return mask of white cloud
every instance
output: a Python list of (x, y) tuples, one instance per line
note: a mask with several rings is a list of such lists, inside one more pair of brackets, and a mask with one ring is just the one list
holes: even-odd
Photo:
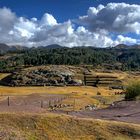
[(118, 35), (116, 41), (114, 41), (114, 43), (119, 44), (135, 44), (139, 43), (140, 40), (135, 39), (130, 37), (125, 37), (121, 35)]
[[(45, 13), (40, 20), (35, 17), (28, 19), (24, 17), (17, 17), (15, 13), (13, 13), (10, 9), (6, 8), (1, 8), (0, 11), (0, 42), (10, 44), (15, 44), (31, 46), (44, 46), (52, 44), (57, 44), (70, 47), (75, 46), (89, 46), (104, 47), (116, 45), (120, 43), (135, 44), (140, 42), (140, 40), (127, 36), (123, 36), (123, 32), (124, 33), (132, 32), (130, 33), (140, 34), (140, 5), (131, 5), (123, 3), (110, 3), (105, 6), (100, 4), (98, 7), (90, 7), (87, 13), (87, 15), (79, 17), (78, 22), (79, 25), (75, 26), (74, 22), (70, 20), (62, 23), (59, 23), (51, 14)], [(119, 34), (115, 40), (112, 39), (112, 35), (115, 33)]]
[(5, 8), (0, 9), (0, 24), (1, 32), (5, 32), (9, 30), (13, 27), (14, 23), (16, 20), (16, 15), (13, 13), (12, 13), (10, 9), (3, 7)]
[(47, 13), (45, 13), (42, 18), (40, 22), (40, 26), (52, 26), (57, 25), (57, 22), (55, 18), (51, 15)]
[(36, 29), (36, 25), (37, 27), (36, 22), (35, 24), (32, 20), (34, 19), (31, 19), (31, 21), (22, 17), (21, 16), (15, 24), (14, 23), (14, 28), (15, 32), (18, 31), (20, 33), (21, 37), (25, 37), (30, 38), (34, 33)]
[(83, 16), (79, 17), (78, 23), (85, 26), (90, 30), (92, 31), (96, 31), (99, 29), (104, 29), (110, 32), (115, 32), (122, 33), (133, 32), (139, 34), (140, 32), (140, 5), (132, 5), (124, 3), (110, 3), (105, 6), (101, 5), (100, 4), (97, 8), (95, 7), (90, 7), (88, 11), (86, 16)]

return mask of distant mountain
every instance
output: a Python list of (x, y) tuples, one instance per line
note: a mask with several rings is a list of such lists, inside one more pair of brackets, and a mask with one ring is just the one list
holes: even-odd
[[(118, 45), (112, 48), (119, 49), (140, 49), (140, 45), (130, 45), (120, 44)], [(64, 46), (61, 46), (57, 44), (51, 44), (53, 45), (44, 46), (46, 47), (42, 47), (40, 48), (45, 48), (49, 49), (53, 48), (51, 49), (60, 48), (64, 48)], [(78, 46), (74, 47), (73, 45), (73, 48), (78, 48), (82, 47), (86, 48), (84, 47), (89, 48), (100, 49), (100, 48), (93, 46)], [(101, 47), (101, 49), (102, 49), (102, 48)]]
[(52, 49), (58, 48), (62, 48), (64, 47), (57, 44), (51, 44), (53, 45), (43, 46), (37, 47), (39, 48)]
[(51, 44), (53, 45), (48, 45), (47, 48), (62, 48), (64, 47), (57, 44)]
[(128, 49), (130, 47), (124, 44), (120, 44), (116, 46), (113, 48), (118, 49)]
[[(5, 52), (12, 51), (25, 50), (29, 48), (24, 46), (16, 45), (10, 46), (3, 43), (0, 43), (0, 54), (7, 53)], [(131, 45), (131, 46), (123, 44), (120, 44), (112, 48), (115, 49), (140, 49), (140, 45)], [(33, 47), (29, 49), (33, 49), (41, 49), (39, 48), (44, 49), (54, 49), (61, 48), (65, 48), (65, 46), (61, 46), (57, 44), (54, 44), (46, 46)], [(99, 49), (101, 48), (97, 48), (92, 46), (90, 46), (86, 47), (86, 48), (90, 48)], [(75, 48), (82, 48), (80, 47), (84, 48), (83, 47), (85, 48), (84, 46), (78, 46), (76, 47), (72, 47)], [(109, 46), (108, 48), (110, 48)]]
[(140, 45), (129, 45), (131, 46), (123, 44), (120, 44), (116, 46), (113, 48), (118, 49), (140, 49)]
[(140, 45), (132, 45), (134, 46), (130, 46), (133, 48), (140, 49)]
[(3, 43), (0, 43), (0, 53), (3, 54), (1, 53), (6, 53), (6, 52), (10, 51), (23, 50), (28, 48), (26, 47), (20, 46), (18, 45), (10, 46)]
[(14, 46), (10, 46), (11, 50), (24, 50), (29, 48), (25, 46), (16, 45), (12, 45)]
[(4, 53), (10, 50), (10, 47), (8, 45), (0, 43), (0, 53)]

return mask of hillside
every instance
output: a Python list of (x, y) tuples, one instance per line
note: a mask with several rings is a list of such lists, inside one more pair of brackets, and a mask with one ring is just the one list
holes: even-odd
[[(29, 49), (29, 48), (25, 46), (15, 45), (10, 45), (12, 46), (2, 43), (0, 43), (0, 54), (4, 54), (10, 51), (11, 52), (20, 51), (24, 50)], [(53, 45), (43, 46), (39, 46), (38, 49), (50, 49), (63, 48), (62, 46), (55, 44), (51, 44)], [(34, 47), (31, 49), (36, 49)]]
[(46, 86), (53, 85), (57, 86), (70, 85), (82, 85), (82, 80), (74, 77), (78, 75), (78, 74), (82, 74), (84, 70), (84, 68), (80, 67), (69, 66), (59, 65), (60, 66), (55, 65), (52, 65), (48, 66), (41, 66), (28, 68), (23, 70), (19, 72), (13, 73), (7, 77), (3, 78), (0, 82), (6, 85), (13, 86)]
[(26, 49), (26, 47), (21, 46), (17, 45), (11, 46), (1, 43), (0, 44), (0, 54), (2, 54), (6, 53), (10, 51), (20, 51)]
[(83, 47), (79, 47), (71, 48), (61, 47), (57, 45), (51, 45), (53, 46), (26, 49), (21, 51), (22, 50), (15, 51), (13, 56), (13, 52), (9, 52), (8, 54), (4, 54), (0, 59), (0, 72), (12, 72), (16, 70), (14, 69), (21, 67), (36, 66), (52, 64), (53, 65), (91, 65), (95, 68), (108, 70), (119, 70), (126, 71), (128, 70), (133, 71), (140, 70), (140, 49), (133, 47), (127, 47), (133, 49), (127, 49), (123, 47), (111, 48), (100, 48), (86, 47), (88, 48)]
[(113, 48), (118, 49), (140, 49), (140, 45), (131, 45), (131, 46), (123, 44), (120, 44), (116, 46)]
[(47, 49), (45, 48), (49, 49), (51, 49), (62, 48), (64, 47), (57, 44), (50, 44), (52, 45), (44, 46), (40, 46), (37, 48), (41, 48), (44, 49), (42, 48)]
[(56, 115), (52, 114), (48, 115), (37, 115), (33, 114), (33, 115), (26, 114), (22, 115), (12, 114), (0, 114), (0, 119), (1, 123), (0, 128), (1, 135), (0, 136), (1, 139), (12, 139), (17, 140), (21, 139), (28, 140), (36, 140), (40, 139), (43, 140), (49, 139), (50, 140), (60, 140), (64, 139), (67, 140), (71, 140), (75, 139), (78, 140), (83, 139), (90, 140), (97, 140), (101, 139), (106, 140), (137, 140), (140, 138), (140, 126), (138, 125), (123, 123), (121, 123), (97, 120), (89, 119), (80, 119), (62, 115)]
[(0, 53), (2, 53), (7, 52), (10, 48), (8, 45), (4, 44), (1, 43), (0, 46)]

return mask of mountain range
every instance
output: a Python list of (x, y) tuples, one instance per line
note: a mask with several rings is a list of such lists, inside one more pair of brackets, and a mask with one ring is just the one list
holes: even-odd
[[(30, 48), (24, 46), (16, 45), (11, 46), (3, 43), (0, 43), (0, 51), (1, 55), (3, 53), (5, 53), (9, 51), (16, 51), (28, 49)], [(131, 45), (131, 46), (123, 44), (119, 44), (119, 45), (112, 47), (115, 49), (140, 49), (140, 45)], [(36, 48), (42, 48), (40, 49), (45, 48), (45, 49), (48, 48), (46, 49), (56, 48), (60, 48), (64, 47), (57, 44), (51, 44), (53, 45), (44, 46), (40, 46)], [(90, 46), (88, 47), (92, 47), (94, 46)], [(94, 48), (96, 48), (95, 46)]]

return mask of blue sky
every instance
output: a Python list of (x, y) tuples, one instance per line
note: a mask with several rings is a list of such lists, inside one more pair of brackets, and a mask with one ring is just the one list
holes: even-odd
[(78, 16), (86, 14), (88, 8), (93, 6), (97, 7), (100, 3), (101, 4), (105, 5), (111, 2), (115, 2), (120, 3), (118, 2), (123, 2), (131, 4), (140, 4), (140, 1), (138, 0), (0, 0), (0, 8), (5, 7), (9, 8), (19, 16), (24, 16), (29, 18), (34, 17), (41, 18), (44, 13), (46, 12), (51, 14), (60, 22), (66, 21), (66, 20), (74, 18), (77, 18)]
[(102, 47), (113, 46), (121, 43), (128, 44), (140, 44), (140, 9), (140, 0), (77, 0), (0, 0), (0, 37), (1, 35), (0, 42), (2, 43), (22, 45), (33, 46), (48, 45), (56, 43), (62, 45), (70, 47), (75, 46), (91, 46)]

